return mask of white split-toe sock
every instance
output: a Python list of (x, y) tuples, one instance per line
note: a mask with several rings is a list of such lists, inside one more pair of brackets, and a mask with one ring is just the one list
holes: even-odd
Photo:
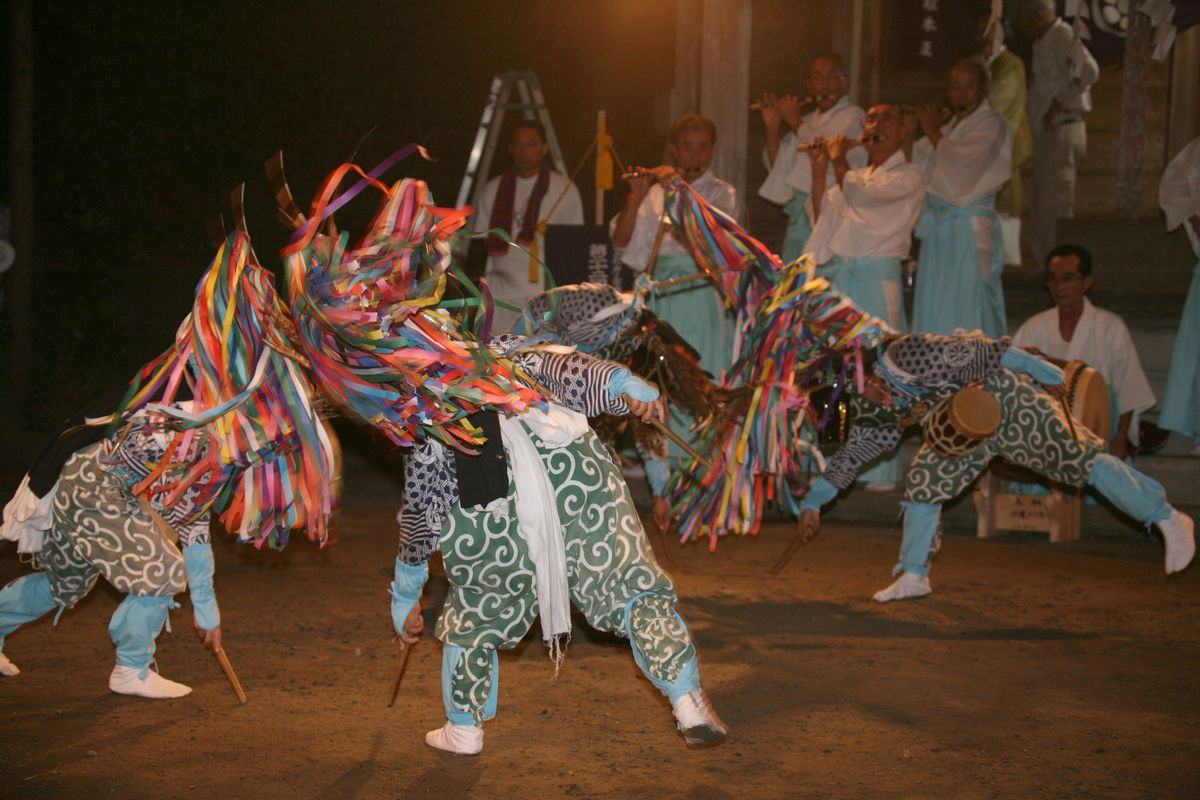
[(189, 686), (164, 678), (152, 669), (144, 668), (145, 677), (138, 675), (143, 672), (143, 668), (134, 668), (117, 665), (114, 669), (109, 680), (109, 689), (117, 693), (154, 699), (170, 699), (182, 697), (190, 694), (192, 690)]
[(0, 675), (8, 677), (12, 677), (20, 674), (20, 671), (18, 667), (0, 651)]
[(875, 593), (872, 598), (877, 602), (884, 603), (899, 600), (922, 597), (930, 594), (932, 590), (928, 576), (921, 575), (909, 572), (903, 572), (890, 586)]
[(673, 704), (673, 712), (676, 719), (678, 729), (683, 735), (688, 746), (694, 748), (702, 748), (718, 744), (728, 736), (728, 730), (713, 709), (709, 700), (702, 690), (695, 690), (677, 699)]
[(1165, 548), (1165, 570), (1168, 575), (1178, 572), (1186, 568), (1194, 558), (1196, 550), (1194, 532), (1194, 522), (1191, 517), (1173, 508), (1170, 516), (1157, 524), (1164, 540)]
[(461, 755), (477, 755), (482, 751), (483, 731), (482, 727), (470, 725), (457, 725), (447, 721), (441, 728), (428, 732), (425, 737), (426, 744), (437, 749)]

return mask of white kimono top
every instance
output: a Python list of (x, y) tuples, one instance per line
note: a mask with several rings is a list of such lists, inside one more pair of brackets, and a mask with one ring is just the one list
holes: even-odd
[[(624, 250), (622, 261), (637, 273), (646, 269), (657, 233), (659, 222), (664, 212), (664, 191), (662, 186), (656, 183), (649, 191), (638, 210), (635, 227), (630, 240)], [(690, 184), (691, 188), (707, 201), (736, 219), (740, 218), (736, 189), (730, 184), (714, 176), (710, 169)], [(673, 230), (662, 239), (658, 256), (677, 254), (690, 255), (690, 250), (676, 236)]]
[[(498, 297), (522, 305), (528, 297), (542, 291), (544, 278), (541, 265), (536, 265), (537, 273), (534, 281), (530, 281), (530, 258), (527, 253), (511, 246), (503, 256), (489, 256), (485, 273), (492, 291)], [(547, 224), (583, 225), (583, 212), (581, 198), (577, 188), (564, 176), (552, 170), (547, 191), (541, 203), (540, 213), (544, 219), (561, 194), (562, 199), (552, 215), (546, 220)], [(536, 174), (528, 178), (516, 177), (512, 226), (508, 233), (513, 239), (522, 229), (527, 202), (537, 180)], [(501, 176), (496, 176), (485, 185), (470, 223), (471, 229), (481, 231), (488, 228)], [(536, 233), (539, 257), (545, 261), (544, 235)]]
[(1037, 348), (1049, 356), (1064, 360), (1081, 360), (1101, 373), (1117, 400), (1116, 415), (1133, 412), (1129, 433), (1130, 440), (1136, 443), (1138, 415), (1156, 405), (1156, 399), (1145, 374), (1128, 328), (1120, 316), (1094, 306), (1085, 296), (1084, 309), (1070, 342), (1062, 340), (1059, 328), (1059, 312), (1057, 307), (1035, 314), (1020, 327), (1013, 339), (1014, 345)]
[(941, 127), (942, 137), (935, 149), (928, 138), (923, 138), (914, 145), (913, 161), (927, 171), (929, 176), (927, 190), (929, 194), (953, 205), (964, 206), (995, 194), (1011, 176), (1013, 133), (1005, 118), (993, 110), (986, 98), (973, 112), (960, 121), (953, 118)]
[(1196, 255), (1200, 258), (1200, 235), (1188, 221), (1191, 216), (1200, 214), (1200, 136), (1185, 146), (1171, 161), (1163, 172), (1159, 189), (1159, 202), (1166, 216), (1167, 231), (1183, 224)]
[(1079, 117), (1092, 110), (1090, 88), (1099, 78), (1098, 64), (1071, 26), (1059, 17), (1033, 45), (1031, 83), (1028, 94), (1028, 111), (1031, 128), (1035, 134), (1044, 132), (1043, 117), (1055, 99), (1062, 109), (1056, 116), (1055, 124), (1071, 117)]
[[(840, 134), (852, 139), (862, 137), (862, 123), (865, 113), (860, 107), (852, 105), (844, 95), (827, 112), (815, 111), (803, 116), (800, 127), (789, 137), (785, 136), (767, 178), (759, 189), (759, 195), (771, 202), (782, 205), (788, 203), (796, 192), (811, 193), (812, 185), (811, 165), (808, 153), (796, 151), (796, 145), (810, 143), (819, 138), (828, 139)], [(865, 166), (869, 160), (866, 150), (860, 146), (852, 149), (847, 157), (852, 168)], [(832, 186), (837, 182), (832, 166), (827, 169), (826, 186)]]
[(906, 257), (910, 249), (912, 232), (922, 207), (925, 190), (925, 174), (919, 167), (908, 162), (903, 151), (899, 150), (876, 168), (866, 166), (847, 172), (840, 187), (835, 185), (824, 194), (818, 219), (807, 246), (807, 252), (812, 255), (817, 264), (823, 264), (835, 255), (848, 259), (866, 257)]

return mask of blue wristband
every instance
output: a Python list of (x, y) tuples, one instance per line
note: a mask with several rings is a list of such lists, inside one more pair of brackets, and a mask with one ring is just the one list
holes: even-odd
[(1020, 372), (1028, 375), (1040, 383), (1047, 385), (1061, 385), (1065, 378), (1063, 371), (1059, 367), (1016, 347), (1010, 347), (1002, 356), (1000, 360), (1001, 366), (1016, 372)]
[(390, 587), (391, 601), (391, 611), (394, 628), (397, 633), (401, 633), (408, 615), (418, 602), (428, 577), (428, 562), (413, 566), (397, 557), (395, 562), (394, 579)]
[(834, 499), (840, 491), (824, 477), (820, 476), (812, 482), (806, 495), (800, 506), (801, 511), (812, 510), (820, 511), (823, 506)]
[(207, 632), (220, 627), (220, 615), (215, 595), (214, 582), (215, 563), (210, 543), (197, 543), (188, 546), (182, 551), (196, 625)]

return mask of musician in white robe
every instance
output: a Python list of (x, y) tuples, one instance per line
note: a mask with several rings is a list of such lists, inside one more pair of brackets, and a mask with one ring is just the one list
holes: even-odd
[[(623, 262), (636, 272), (645, 272), (650, 264), (660, 226), (664, 221), (664, 188), (656, 179), (665, 179), (677, 174), (708, 202), (736, 219), (741, 215), (735, 187), (711, 174), (710, 167), (717, 131), (712, 121), (699, 115), (687, 115), (674, 122), (668, 146), (675, 165), (641, 170), (645, 176), (630, 179), (631, 192), (611, 227), (613, 244), (624, 249)], [(649, 307), (658, 317), (666, 320), (700, 355), (702, 367), (716, 378), (733, 364), (734, 318), (709, 280), (697, 280), (652, 293)], [(653, 280), (659, 283), (700, 272), (682, 235), (668, 225), (654, 258)], [(672, 429), (690, 439), (691, 416), (677, 406), (671, 406), (669, 421)], [(670, 449), (672, 459), (680, 461), (685, 455), (673, 442)]]
[(1046, 265), (1046, 284), (1056, 307), (1035, 315), (1025, 322), (1014, 336), (1014, 345), (1035, 349), (1044, 355), (1066, 361), (1081, 360), (1101, 373), (1109, 388), (1115, 413), (1111, 431), (1094, 431), (1108, 440), (1108, 451), (1119, 458), (1127, 457), (1130, 444), (1137, 445), (1138, 416), (1155, 405), (1156, 399), (1144, 372), (1127, 326), (1118, 315), (1093, 305), (1086, 296), (1093, 284), (1091, 255), (1086, 249), (1073, 245), (1062, 245), (1052, 250)]
[[(912, 230), (921, 211), (925, 185), (925, 173), (906, 159), (903, 147), (905, 133), (899, 107), (892, 105), (876, 105), (864, 117), (864, 135), (870, 163), (852, 170), (847, 157), (849, 143), (845, 136), (836, 136), (824, 146), (808, 150), (814, 175), (830, 170), (836, 175), (832, 187), (816, 186), (808, 206), (816, 221), (807, 252), (818, 266), (816, 272), (867, 312), (887, 321), (897, 332), (907, 329), (901, 282), (901, 261), (910, 251)], [(858, 481), (866, 483), (869, 490), (887, 491), (897, 487), (901, 474), (901, 462), (894, 455), (858, 474)]]
[(952, 335), (957, 329), (981, 330), (989, 337), (1004, 336), (1007, 328), (1001, 276), (1004, 258), (1001, 227), (994, 206), (995, 195), (1010, 177), (1013, 134), (1006, 120), (992, 109), (986, 98), (988, 74), (978, 61), (966, 60), (954, 64), (948, 76), (947, 95), (954, 116), (939, 126), (939, 109), (931, 105), (917, 108), (917, 116), (925, 136), (913, 146), (913, 160), (929, 174), (924, 210), (914, 231), (921, 242), (913, 310), (912, 331)]
[(582, 201), (577, 188), (564, 176), (550, 169), (547, 160), (549, 147), (542, 124), (532, 120), (520, 120), (512, 128), (509, 151), (515, 167), (489, 181), (483, 188), (471, 225), (474, 230), (503, 229), (520, 246), (513, 246), (495, 236), (487, 240), (488, 257), (485, 274), (489, 289), (495, 300), (517, 307), (516, 311), (495, 305), (492, 329), (495, 333), (507, 332), (520, 315), (529, 298), (543, 291), (547, 284), (545, 268), (538, 260), (544, 260), (545, 247), (544, 238), (546, 224), (582, 225), (583, 221)]
[(1022, 24), (1033, 42), (1030, 85), (1028, 93), (1028, 116), (1033, 136), (1033, 187), (1030, 246), (1035, 263), (1042, 263), (1055, 244), (1057, 219), (1073, 217), (1076, 170), (1086, 153), (1086, 114), (1092, 110), (1090, 88), (1099, 78), (1098, 64), (1072, 26), (1059, 17), (1055, 0), (1026, 0), (1022, 13)]
[[(764, 97), (763, 114), (767, 135), (768, 176), (759, 190), (759, 195), (770, 202), (781, 205), (789, 220), (781, 252), (784, 262), (790, 262), (804, 252), (814, 223), (805, 208), (812, 190), (812, 173), (810, 161), (796, 147), (830, 139), (839, 135), (852, 139), (861, 138), (864, 111), (846, 98), (848, 78), (842, 56), (827, 52), (811, 59), (806, 86), (809, 96), (814, 99), (813, 109), (799, 118), (800, 101), (793, 97), (784, 97), (775, 108), (771, 106), (769, 97)], [(867, 164), (867, 151), (861, 147), (854, 147), (847, 157), (852, 168), (859, 168)], [(836, 179), (831, 165), (825, 172), (825, 187), (833, 186)], [(779, 117), (787, 127), (787, 132), (780, 137)]]
[[(1180, 433), (1190, 438), (1193, 444), (1192, 455), (1200, 456), (1200, 261), (1198, 261), (1191, 282), (1175, 342), (1166, 391), (1158, 423), (1160, 427)], [(1166, 216), (1167, 229), (1172, 230), (1181, 225), (1185, 228), (1195, 254), (1200, 260), (1200, 138), (1192, 140), (1168, 165), (1160, 181), (1159, 202)]]

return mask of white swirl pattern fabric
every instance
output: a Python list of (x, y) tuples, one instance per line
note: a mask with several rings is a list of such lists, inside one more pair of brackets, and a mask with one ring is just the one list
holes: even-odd
[(57, 604), (70, 608), (91, 590), (100, 575), (124, 594), (167, 596), (182, 592), (187, 586), (182, 555), (175, 544), (164, 537), (157, 521), (124, 490), (124, 482), (118, 475), (104, 469), (102, 460), (110, 443), (103, 441), (73, 455), (63, 470), (54, 499), (54, 521), (36, 565), (48, 574), (52, 596)]
[[(669, 576), (658, 567), (623, 479), (600, 440), (590, 431), (578, 440), (555, 450), (531, 435), (555, 490), (556, 509), (564, 530), (570, 598), (593, 627), (625, 638), (627, 609), (635, 646), (644, 655), (655, 677), (671, 682), (695, 656), (695, 649), (675, 608), (677, 598)], [(455, 671), (453, 689), (456, 698), (474, 704), (464, 710), (476, 711), (486, 694), (478, 666), (491, 661), (477, 651), (513, 648), (525, 636), (538, 612), (533, 564), (517, 528), (510, 477), (509, 497), (482, 508), (465, 509), (456, 505), (443, 524), (440, 546), (451, 591), (435, 631), (437, 638), (467, 649), (466, 666)]]
[(1104, 442), (1077, 420), (1073, 421), (1074, 437), (1061, 404), (1027, 380), (1008, 370), (1001, 370), (988, 375), (982, 386), (1000, 402), (1002, 417), (997, 432), (977, 450), (957, 458), (944, 458), (923, 445), (909, 467), (906, 479), (906, 499), (912, 502), (936, 504), (948, 501), (965, 491), (995, 456), (1032, 470), (1054, 481), (1077, 487), (1085, 486), (1095, 458), (1103, 451)]

